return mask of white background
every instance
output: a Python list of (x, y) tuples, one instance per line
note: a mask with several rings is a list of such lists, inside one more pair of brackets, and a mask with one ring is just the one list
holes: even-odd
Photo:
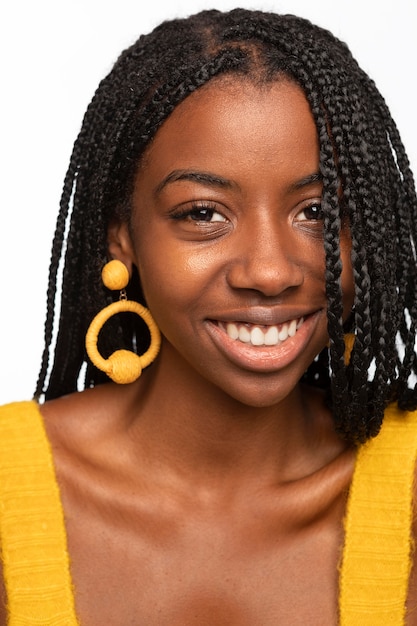
[(347, 42), (360, 64), (374, 79), (387, 101), (396, 120), (409, 154), (413, 169), (417, 172), (416, 77), (417, 45), (415, 0), (277, 0), (182, 0), (116, 0), (15, 0), (4, 3), (0, 18), (0, 180), (1, 234), (0, 257), (1, 286), (0, 293), (0, 403), (31, 397), (35, 386), (43, 343), (43, 325), (49, 256), (62, 183), (72, 147), (85, 110), (99, 81), (109, 70), (120, 51), (165, 18), (187, 15), (206, 8), (230, 9), (239, 6), (297, 14), (331, 30)]

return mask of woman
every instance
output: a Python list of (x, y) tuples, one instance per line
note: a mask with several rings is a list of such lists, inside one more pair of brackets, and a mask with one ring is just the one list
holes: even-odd
[[(398, 132), (378, 91), (341, 43), (329, 33), (297, 17), (242, 10), (225, 13), (210, 11), (162, 24), (123, 53), (94, 96), (75, 145), (65, 182), (52, 253), (44, 354), (35, 401), (3, 407), (1, 548), (9, 624), (117, 624), (200, 625), (413, 623), (417, 597), (411, 543), (416, 524), (412, 518), (412, 490), (417, 442), (416, 395), (409, 382), (415, 369), (416, 277), (414, 212), (417, 204), (413, 179)], [(60, 264), (64, 267), (59, 326), (55, 346), (52, 329)]]

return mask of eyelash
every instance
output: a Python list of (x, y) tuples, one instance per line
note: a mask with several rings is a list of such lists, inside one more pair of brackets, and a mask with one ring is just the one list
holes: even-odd
[[(218, 210), (217, 204), (208, 203), (194, 204), (189, 208), (181, 209), (171, 215), (172, 220), (186, 220), (188, 219), (195, 222), (203, 222), (210, 223), (211, 219), (208, 220), (201, 216), (201, 213), (211, 214), (211, 218), (215, 212), (216, 214), (222, 215)], [(214, 220), (219, 222), (226, 221), (224, 217), (224, 220)], [(199, 213), (199, 216), (195, 215)]]
[[(211, 223), (212, 221), (213, 214), (217, 213), (224, 218), (221, 220), (213, 220), (217, 222), (227, 221), (218, 210), (217, 204), (208, 202), (207, 203), (195, 204), (189, 208), (181, 209), (170, 215), (172, 219), (177, 221), (188, 220), (195, 222)], [(316, 201), (305, 207), (297, 214), (297, 218), (303, 213), (305, 214), (312, 210), (317, 209), (317, 215), (308, 217), (306, 214), (305, 219), (297, 219), (300, 221), (322, 221), (323, 217), (322, 207), (320, 202)], [(209, 217), (209, 219), (205, 219), (205, 217)]]

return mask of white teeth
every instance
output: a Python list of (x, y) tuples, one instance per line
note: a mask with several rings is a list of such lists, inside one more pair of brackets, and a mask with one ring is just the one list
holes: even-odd
[(265, 345), (270, 346), (277, 345), (279, 341), (278, 332), (278, 330), (276, 326), (271, 326), (267, 331), (264, 336), (264, 341)]
[(288, 337), (288, 325), (286, 322), (285, 325), (284, 323), (279, 331), (278, 336), (280, 341), (285, 341)]
[(300, 328), (304, 321), (304, 317), (301, 317), (298, 321), (296, 327), (297, 331)]
[(281, 343), (290, 337), (293, 337), (304, 322), (304, 317), (286, 322), (279, 326), (259, 326), (242, 323), (236, 323), (230, 322), (226, 324), (221, 324), (222, 328), (226, 331), (227, 335), (233, 340), (238, 340), (244, 343), (249, 343), (254, 346), (275, 346)]
[(245, 326), (241, 326), (239, 329), (239, 340), (245, 343), (250, 343), (251, 339), (251, 335), (247, 327)]
[(238, 339), (239, 335), (239, 331), (235, 323), (228, 323), (226, 329), (228, 336), (234, 340)]
[(293, 337), (295, 335), (297, 328), (297, 320), (292, 320), (288, 328), (288, 335), (289, 337)]
[(252, 345), (257, 346), (265, 345), (264, 344), (264, 334), (260, 328), (258, 327), (254, 327), (256, 328), (253, 328), (250, 334), (251, 340)]

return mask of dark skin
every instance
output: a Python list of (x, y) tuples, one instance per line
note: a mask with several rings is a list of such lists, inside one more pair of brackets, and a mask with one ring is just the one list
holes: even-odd
[[(354, 465), (354, 450), (338, 437), (321, 393), (298, 383), (309, 363), (328, 341), (320, 212), (321, 182), (317, 176), (319, 152), (315, 127), (306, 99), (298, 86), (283, 80), (262, 88), (223, 78), (195, 93), (176, 109), (157, 134), (136, 177), (131, 228), (114, 223), (109, 230), (109, 255), (139, 269), (146, 300), (164, 337), (159, 359), (134, 384), (123, 386), (112, 383), (46, 403), (41, 408), (52, 447), (65, 513), (77, 612), (82, 625), (207, 626), (329, 625), (337, 623), (338, 569), (343, 541), (343, 518)], [(254, 346), (229, 338), (227, 324), (265, 331), (302, 317), (297, 333), (277, 345)], [(349, 314), (353, 297), (348, 230), (342, 233), (343, 286), (345, 318)], [(415, 581), (409, 600), (416, 604)]]

